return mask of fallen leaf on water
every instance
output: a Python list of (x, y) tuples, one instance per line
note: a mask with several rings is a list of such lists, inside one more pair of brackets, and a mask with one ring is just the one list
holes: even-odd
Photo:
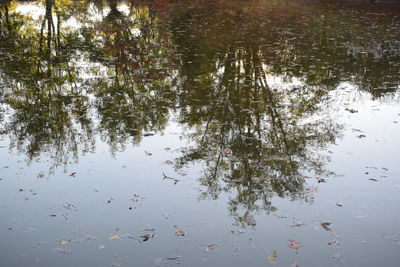
[(292, 223), (291, 227), (299, 227), (305, 225), (305, 224), (299, 221), (296, 221)]
[(116, 234), (115, 234), (109, 237), (108, 240), (119, 239), (120, 239), (120, 235), (118, 233)]
[(354, 109), (348, 108), (345, 109), (345, 110), (351, 113), (358, 113), (358, 111)]
[(332, 223), (330, 222), (321, 222), (320, 224), (322, 228), (323, 228), (328, 231), (331, 231), (331, 228), (328, 226)]
[(268, 260), (271, 262), (276, 262), (277, 258), (277, 253), (274, 251), (273, 251), (269, 253), (268, 256)]
[(217, 250), (218, 248), (219, 247), (215, 244), (210, 244), (208, 245), (204, 248), (199, 248), (202, 250), (206, 252), (209, 252), (213, 250)]
[(212, 249), (210, 250), (214, 250), (218, 249), (218, 246), (215, 244), (210, 244), (206, 246), (208, 247), (206, 248)]
[(155, 235), (155, 228), (145, 228), (147, 229), (143, 229), (143, 234), (138, 237), (130, 236), (128, 236), (128, 238), (136, 240), (140, 243), (148, 241), (149, 239), (154, 237)]
[(180, 231), (175, 232), (175, 235), (178, 236), (185, 236), (186, 233), (185, 232), (180, 230)]
[(70, 240), (62, 239), (57, 241), (60, 245), (64, 245), (73, 241)]
[(140, 242), (143, 242), (147, 241), (154, 236), (150, 234), (145, 234), (143, 235), (141, 235), (139, 240), (138, 238), (139, 243)]
[(293, 249), (297, 250), (303, 247), (300, 243), (294, 240), (289, 240), (289, 244), (288, 246)]
[(328, 241), (327, 245), (334, 246), (340, 245), (338, 244), (340, 243), (336, 240), (333, 240), (329, 242)]

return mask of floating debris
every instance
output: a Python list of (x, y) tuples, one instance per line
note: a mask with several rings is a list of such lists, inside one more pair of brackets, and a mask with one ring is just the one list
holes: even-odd
[(72, 240), (68, 239), (62, 239), (57, 241), (60, 245), (64, 245), (72, 242)]
[(187, 234), (185, 232), (180, 230), (180, 231), (175, 232), (175, 235), (178, 236), (184, 236)]
[(276, 251), (273, 251), (269, 253), (268, 256), (268, 260), (271, 262), (276, 262), (277, 260), (277, 255)]
[(142, 234), (138, 240), (140, 242), (144, 242), (149, 240), (149, 239), (154, 237), (154, 234), (144, 234), (143, 236)]
[(294, 240), (289, 240), (289, 242), (288, 246), (291, 248), (296, 250), (296, 251), (304, 246), (300, 245), (302, 244)]
[(214, 251), (218, 249), (218, 245), (214, 244), (210, 244), (205, 247), (201, 248), (202, 251), (207, 252)]
[(175, 181), (174, 182), (174, 184), (176, 184), (181, 180), (165, 175), (167, 174), (163, 173), (163, 180), (167, 179)]
[(333, 230), (328, 226), (332, 224), (331, 222), (321, 222), (320, 224), (322, 228), (328, 231), (329, 231)]
[(350, 108), (346, 108), (345, 110), (351, 113), (358, 113), (358, 111), (354, 109)]
[(119, 233), (117, 233), (113, 235), (108, 238), (108, 240), (120, 239), (121, 237)]
[(330, 246), (335, 246), (339, 245), (339, 242), (337, 240), (333, 240), (329, 242), (326, 244)]
[(145, 242), (154, 237), (155, 235), (155, 228), (148, 228), (144, 229), (142, 234), (138, 237), (128, 236), (128, 238), (136, 240), (140, 243)]
[(291, 227), (298, 227), (306, 225), (305, 224), (299, 221), (296, 221), (292, 223)]

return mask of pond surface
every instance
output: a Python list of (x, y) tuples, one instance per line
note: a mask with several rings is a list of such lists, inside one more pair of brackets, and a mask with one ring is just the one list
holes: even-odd
[(0, 2), (0, 266), (163, 266), (400, 266), (400, 8), (398, 4), (385, 4), (301, 1), (115, 1), (44, 0)]

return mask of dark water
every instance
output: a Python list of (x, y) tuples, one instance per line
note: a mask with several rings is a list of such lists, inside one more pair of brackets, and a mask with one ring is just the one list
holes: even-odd
[(399, 266), (400, 258), (400, 93), (400, 6), (396, 4), (373, 4), (369, 2), (267, 1), (100, 1), (45, 0), (0, 2), (0, 266), (363, 266)]

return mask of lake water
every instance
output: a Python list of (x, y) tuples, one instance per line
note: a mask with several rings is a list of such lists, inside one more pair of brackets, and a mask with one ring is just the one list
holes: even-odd
[(1, 1), (0, 10), (0, 266), (66, 266), (300, 266), (400, 266), (400, 5), (395, 3), (374, 4), (364, 0), (352, 3), (328, 1), (161, 1), (97, 1), (44, 0), (40, 1)]

